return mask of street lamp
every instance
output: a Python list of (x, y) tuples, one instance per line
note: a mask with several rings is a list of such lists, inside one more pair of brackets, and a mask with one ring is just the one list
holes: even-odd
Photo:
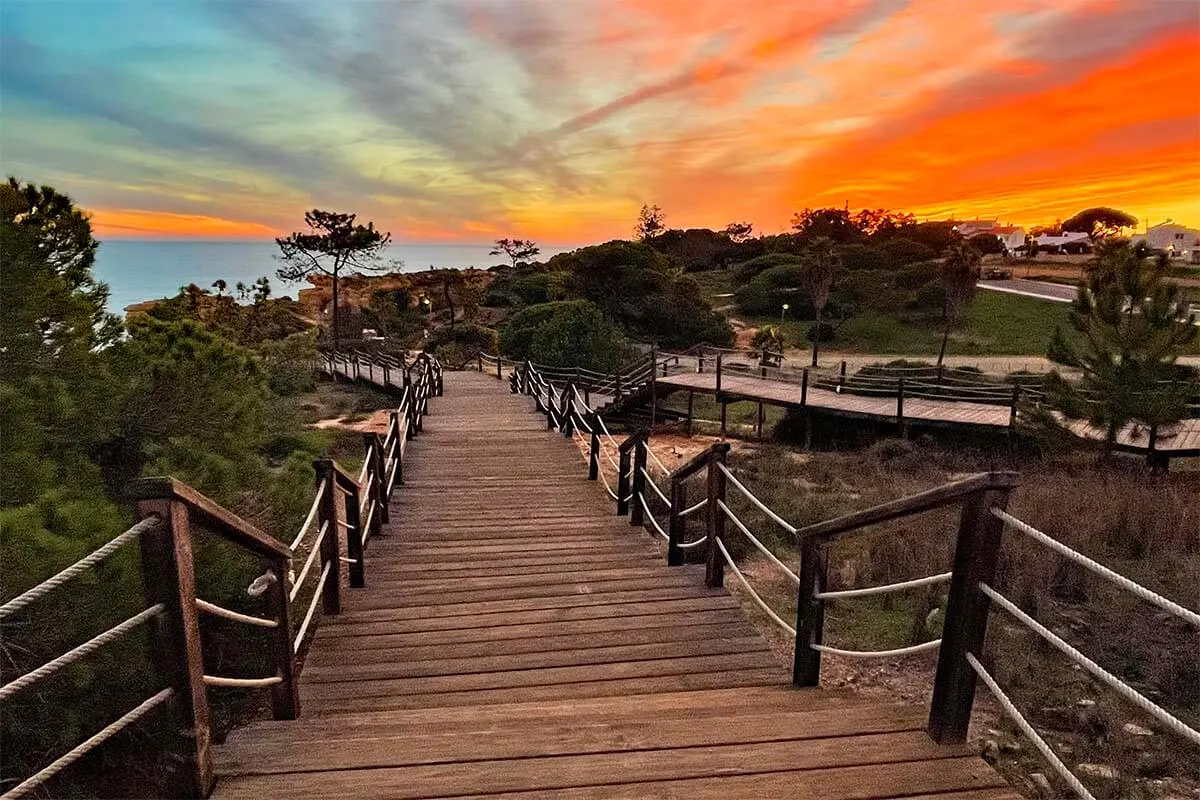
[(784, 303), (781, 308), (780, 327), (782, 327), (786, 313), (790, 308), (790, 304)]

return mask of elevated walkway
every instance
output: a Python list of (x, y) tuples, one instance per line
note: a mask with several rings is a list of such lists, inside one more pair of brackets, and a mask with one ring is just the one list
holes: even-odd
[(506, 384), (480, 373), (445, 373), (445, 394), (424, 420), (420, 454), (404, 465), (404, 490), (395, 494), (388, 523), (371, 543), (366, 565), (367, 589), (343, 593), (343, 612), (323, 621), (300, 677), (301, 719), (255, 723), (236, 731), (215, 752), (218, 798), (355, 797), (390, 798), (486, 796), (557, 797), (643, 797), (950, 798), (984, 800), (1018, 797), (989, 766), (960, 746), (935, 745), (925, 732), (927, 710), (827, 690), (791, 688), (785, 668), (724, 588), (707, 588), (701, 566), (667, 567), (659, 544), (615, 514), (601, 486), (587, 480), (577, 448), (532, 413), (530, 399), (509, 394)]

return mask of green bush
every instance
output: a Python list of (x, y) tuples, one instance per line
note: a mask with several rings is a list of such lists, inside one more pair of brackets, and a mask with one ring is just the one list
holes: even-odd
[(899, 237), (888, 240), (881, 247), (896, 266), (905, 266), (913, 263), (934, 260), (938, 254), (935, 250), (926, 245), (907, 238)]
[(884, 249), (862, 244), (851, 244), (838, 247), (838, 252), (842, 265), (848, 272), (871, 271), (882, 271), (890, 269), (894, 264), (890, 256)]
[(455, 345), (468, 359), (481, 350), (490, 353), (495, 353), (498, 346), (498, 336), (495, 330), (471, 322), (459, 321), (452, 327), (447, 326), (436, 329), (425, 342), (425, 348), (433, 352), (442, 346)]
[(771, 253), (754, 258), (737, 265), (734, 269), (735, 284), (747, 284), (764, 271), (777, 267), (786, 266), (799, 267), (802, 262), (800, 256), (790, 253)]
[(946, 295), (944, 286), (940, 280), (933, 280), (924, 285), (914, 293), (907, 306), (911, 310), (929, 314), (940, 314), (944, 308)]
[(501, 351), (508, 357), (517, 360), (530, 360), (550, 366), (574, 366), (601, 371), (616, 370), (633, 355), (632, 349), (620, 330), (607, 321), (597, 308), (587, 301), (574, 300), (549, 303), (531, 307), (513, 316), (501, 331), (500, 341)]
[(799, 263), (772, 267), (762, 272), (748, 283), (735, 290), (734, 297), (736, 304), (743, 313), (753, 315), (776, 314), (784, 303), (789, 303), (796, 318), (809, 318), (815, 314), (802, 290), (804, 269)]

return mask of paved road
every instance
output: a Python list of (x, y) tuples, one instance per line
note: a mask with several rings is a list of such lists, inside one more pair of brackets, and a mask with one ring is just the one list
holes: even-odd
[(1020, 279), (1010, 280), (982, 280), (978, 282), (978, 287), (990, 290), (1027, 296), (1057, 302), (1072, 302), (1076, 296), (1076, 287), (1067, 285)]

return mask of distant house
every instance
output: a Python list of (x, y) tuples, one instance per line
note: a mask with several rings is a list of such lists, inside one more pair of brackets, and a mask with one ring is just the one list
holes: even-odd
[(1135, 244), (1143, 241), (1154, 251), (1167, 254), (1171, 258), (1183, 259), (1192, 263), (1200, 263), (1200, 231), (1167, 220), (1161, 224), (1149, 227), (1145, 233), (1134, 235), (1131, 241)]
[(1008, 225), (1000, 225), (997, 220), (975, 220), (956, 224), (955, 230), (966, 239), (982, 234), (988, 234), (996, 236), (1007, 253), (1012, 253), (1025, 244), (1025, 231), (1023, 227)]
[(1044, 234), (1034, 237), (1040, 252), (1056, 254), (1081, 254), (1091, 252), (1093, 246), (1089, 234), (1078, 232), (1065, 232), (1058, 234)]

